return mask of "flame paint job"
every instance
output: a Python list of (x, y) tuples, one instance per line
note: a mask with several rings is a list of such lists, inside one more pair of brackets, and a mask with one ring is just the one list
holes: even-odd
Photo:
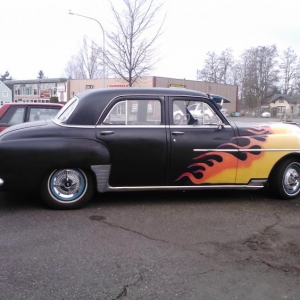
[(231, 178), (235, 174), (235, 184), (246, 184), (252, 179), (258, 179), (267, 178), (276, 162), (286, 155), (295, 151), (300, 153), (300, 128), (293, 125), (277, 123), (271, 123), (259, 126), (254, 125), (240, 128), (238, 136), (225, 143), (220, 144), (215, 151), (207, 151), (193, 158), (193, 162), (187, 167), (187, 171), (180, 175), (176, 181), (178, 181), (184, 178), (189, 178), (192, 183), (198, 185), (204, 184), (229, 183), (234, 183), (227, 180), (227, 178)]

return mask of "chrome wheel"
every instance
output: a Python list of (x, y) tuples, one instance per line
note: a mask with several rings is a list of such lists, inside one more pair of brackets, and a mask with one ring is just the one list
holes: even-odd
[(269, 185), (275, 196), (284, 199), (292, 199), (298, 196), (300, 192), (300, 164), (297, 157), (291, 157), (281, 161), (272, 171), (269, 178)]
[(286, 169), (283, 175), (282, 181), (283, 187), (287, 194), (292, 195), (296, 194), (299, 192), (300, 184), (299, 180), (300, 172), (300, 167), (299, 163), (291, 163)]
[(54, 197), (60, 200), (65, 201), (72, 201), (81, 197), (85, 190), (87, 184), (87, 180), (84, 174), (80, 170), (66, 169), (61, 170), (57, 170), (52, 173), (49, 179), (49, 188)]
[(41, 195), (44, 202), (50, 207), (56, 209), (73, 209), (78, 208), (82, 206), (91, 199), (94, 192), (94, 179), (89, 172), (86, 172), (80, 169), (58, 169), (60, 170), (55, 170), (48, 174), (44, 179), (41, 188)]

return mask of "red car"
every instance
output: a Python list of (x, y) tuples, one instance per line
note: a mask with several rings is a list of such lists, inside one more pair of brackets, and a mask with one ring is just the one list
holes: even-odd
[(57, 114), (57, 113), (63, 106), (63, 104), (57, 103), (5, 103), (0, 109), (0, 132), (6, 128), (13, 125), (21, 123), (41, 120), (50, 119)]

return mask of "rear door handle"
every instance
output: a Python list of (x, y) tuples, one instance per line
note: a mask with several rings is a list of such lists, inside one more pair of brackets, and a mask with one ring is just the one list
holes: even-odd
[(171, 135), (183, 135), (184, 133), (185, 132), (175, 131), (171, 133), (173, 134)]
[(103, 131), (99, 134), (104, 135), (109, 135), (114, 134), (114, 131)]

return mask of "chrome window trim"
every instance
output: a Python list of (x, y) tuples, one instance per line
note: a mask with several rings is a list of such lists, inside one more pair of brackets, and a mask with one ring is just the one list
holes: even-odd
[(76, 125), (66, 124), (56, 119), (51, 119), (53, 122), (54, 123), (59, 126), (63, 127), (72, 128), (81, 128), (85, 129), (87, 128), (91, 129), (95, 129), (96, 125)]
[[(163, 95), (156, 94), (158, 95), (152, 94), (127, 94), (125, 95), (119, 95), (111, 99), (108, 103), (104, 108), (99, 117), (96, 123), (98, 127), (99, 126), (103, 126), (102, 124), (98, 124), (103, 115), (106, 110), (110, 105), (112, 102), (119, 98), (121, 98), (121, 101), (132, 100), (130, 99), (125, 99), (125, 97), (128, 98), (148, 97), (150, 99), (155, 100), (159, 100), (164, 103), (166, 95), (162, 94)], [(164, 105), (161, 105), (161, 109), (163, 106)]]
[(223, 148), (221, 149), (193, 149), (194, 152), (270, 152), (288, 151), (292, 151), (295, 153), (300, 153), (300, 148), (297, 152), (297, 149), (293, 148), (286, 148), (288, 149), (283, 148), (279, 148), (261, 149), (250, 149), (252, 148), (246, 149), (229, 149)]
[(226, 128), (230, 129), (233, 127), (230, 125), (224, 124), (218, 125), (220, 124), (209, 124), (205, 125), (169, 125), (169, 126), (172, 130), (173, 128), (176, 129), (183, 128), (187, 129), (187, 128), (191, 129), (193, 128), (198, 129), (205, 128), (205, 129), (209, 128), (213, 128), (215, 129), (219, 127), (220, 126), (222, 126), (222, 128)]
[(73, 125), (67, 124), (60, 122), (56, 119), (52, 119), (53, 122), (57, 125), (63, 127), (74, 128), (93, 129), (103, 129), (112, 128), (110, 129), (117, 128), (159, 128), (164, 128), (164, 129), (168, 126), (166, 125)]
[[(56, 120), (62, 123), (65, 123), (69, 118), (75, 110), (78, 105), (79, 101), (79, 98), (76, 96), (75, 96), (67, 102), (56, 115), (54, 118)], [(73, 108), (69, 114), (67, 119), (63, 121), (62, 121), (59, 119), (61, 115), (65, 113), (65, 112), (75, 101), (77, 102), (75, 106)]]
[(164, 125), (97, 125), (96, 128), (98, 129), (111, 128), (109, 129), (118, 128), (127, 128), (125, 129), (132, 128), (163, 128), (165, 129), (168, 126)]

